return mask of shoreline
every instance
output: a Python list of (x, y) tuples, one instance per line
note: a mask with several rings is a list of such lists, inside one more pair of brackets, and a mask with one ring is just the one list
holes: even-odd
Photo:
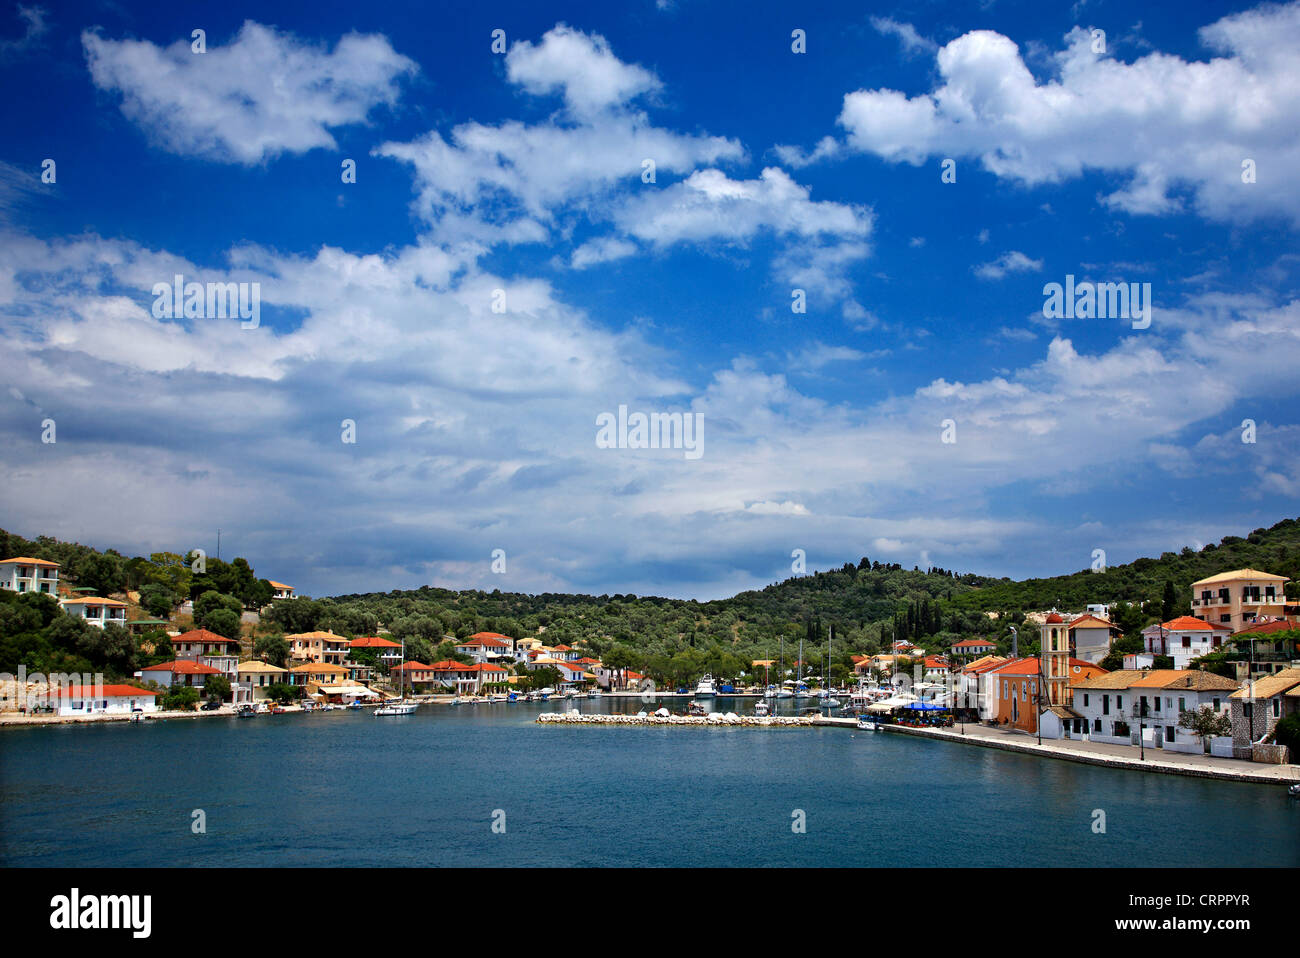
[[(1022, 742), (995, 738), (985, 734), (961, 733), (953, 730), (886, 725), (883, 731), (912, 736), (973, 745), (1047, 758), (1097, 766), (1215, 780), (1274, 785), (1300, 783), (1300, 767), (1293, 765), (1272, 765), (1236, 759), (1206, 758), (1189, 753), (1168, 753), (1182, 756), (1182, 760), (1174, 761), (1149, 757), (1153, 754), (1164, 754), (1162, 750), (1148, 749), (1146, 759), (1123, 755), (1081, 750), (1055, 741), (1040, 745), (1035, 741)], [(1222, 762), (1236, 762), (1243, 766), (1254, 765), (1254, 769), (1218, 765)], [(813, 724), (843, 726), (839, 723), (822, 720)], [(993, 735), (1010, 735), (994, 731)]]

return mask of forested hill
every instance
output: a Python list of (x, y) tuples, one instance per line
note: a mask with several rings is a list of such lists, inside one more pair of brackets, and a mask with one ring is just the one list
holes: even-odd
[[(691, 656), (722, 649), (741, 660), (773, 656), (783, 639), (787, 649), (802, 636), (820, 644), (833, 626), (837, 653), (878, 651), (894, 638), (908, 638), (928, 649), (942, 650), (958, 639), (981, 634), (1005, 646), (1009, 624), (1020, 624), (1024, 612), (1054, 608), (1080, 612), (1089, 603), (1132, 603), (1118, 607), (1116, 622), (1128, 634), (1159, 617), (1188, 613), (1191, 582), (1213, 574), (1245, 566), (1300, 579), (1300, 522), (1288, 518), (1272, 527), (1205, 546), (1094, 571), (1020, 581), (933, 569), (926, 571), (863, 559), (836, 569), (798, 576), (726, 599), (706, 602), (626, 595), (525, 594), (424, 588), (278, 603), (257, 629), (259, 636), (324, 629), (347, 635), (371, 634), (381, 629), (405, 640), (413, 658), (435, 654), (447, 635), (463, 638), (480, 629), (520, 637), (544, 634), (549, 643), (579, 644), (597, 656), (623, 644), (650, 662), (656, 657)], [(228, 565), (209, 559), (209, 572), (187, 583), (158, 585), (165, 573), (186, 572), (185, 557), (164, 553), (140, 560), (44, 538), (29, 540), (0, 532), (0, 559), (24, 554), (61, 561), (70, 578), (111, 595), (129, 586), (149, 591), (160, 613), (185, 596), (212, 590), (250, 604), (263, 584), (241, 558)], [(0, 614), (0, 647), (11, 629)]]

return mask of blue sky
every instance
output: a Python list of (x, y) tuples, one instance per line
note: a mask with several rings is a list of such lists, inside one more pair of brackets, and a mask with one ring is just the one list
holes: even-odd
[[(1101, 548), (1111, 563), (1217, 540), (1295, 514), (1300, 250), (1300, 5), (1184, 5), (1174, 12), (1115, 3), (858, 6), (644, 1), (620, 4), (303, 5), (9, 5), (0, 10), (0, 337), (0, 518), (4, 527), (138, 553), (203, 547), (248, 556), (260, 573), (317, 594), (420, 586), (717, 597), (786, 577), (800, 548), (810, 570), (870, 558), (1019, 577), (1077, 571)], [(1121, 318), (1046, 319), (1044, 284), (1080, 281), (1150, 284), (1154, 315), (1144, 330)], [(635, 412), (697, 414), (704, 428), (702, 452), (598, 447), (596, 417), (623, 404)], [(192, 281), (258, 284), (261, 321), (156, 316), (154, 286), (179, 272)], [(807, 313), (791, 312), (792, 290), (803, 290)]]

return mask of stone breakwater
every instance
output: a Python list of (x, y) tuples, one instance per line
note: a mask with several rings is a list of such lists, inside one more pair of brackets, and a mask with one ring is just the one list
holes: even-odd
[(714, 713), (707, 716), (689, 716), (650, 714), (632, 715), (608, 714), (583, 714), (573, 710), (565, 713), (542, 713), (536, 721), (543, 724), (650, 726), (714, 726), (763, 727), (767, 728), (809, 726), (813, 724), (810, 717), (781, 716), (769, 717), (741, 716), (734, 713)]

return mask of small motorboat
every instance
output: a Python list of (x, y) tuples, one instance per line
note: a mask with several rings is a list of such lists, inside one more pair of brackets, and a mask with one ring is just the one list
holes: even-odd
[(1300, 798), (1300, 783), (1298, 783), (1290, 786), (1288, 790), (1289, 795), (1294, 798)]
[(699, 702), (693, 701), (688, 704), (686, 712), (687, 716), (703, 717), (708, 715), (708, 710), (706, 706)]
[(375, 716), (397, 716), (408, 715), (414, 713), (417, 707), (416, 703), (403, 700), (397, 700), (376, 708), (374, 712)]
[(363, 708), (360, 700), (354, 700), (346, 706), (347, 709), (354, 710), (359, 710)]
[(239, 718), (250, 718), (255, 717), (257, 713), (255, 708), (251, 705), (245, 705), (238, 709), (236, 713)]
[(770, 714), (770, 707), (764, 702), (761, 701), (755, 704), (754, 713), (755, 717), (768, 717)]
[(877, 732), (881, 731), (881, 727), (879, 722), (876, 718), (864, 715), (858, 718), (857, 727), (859, 730)]

